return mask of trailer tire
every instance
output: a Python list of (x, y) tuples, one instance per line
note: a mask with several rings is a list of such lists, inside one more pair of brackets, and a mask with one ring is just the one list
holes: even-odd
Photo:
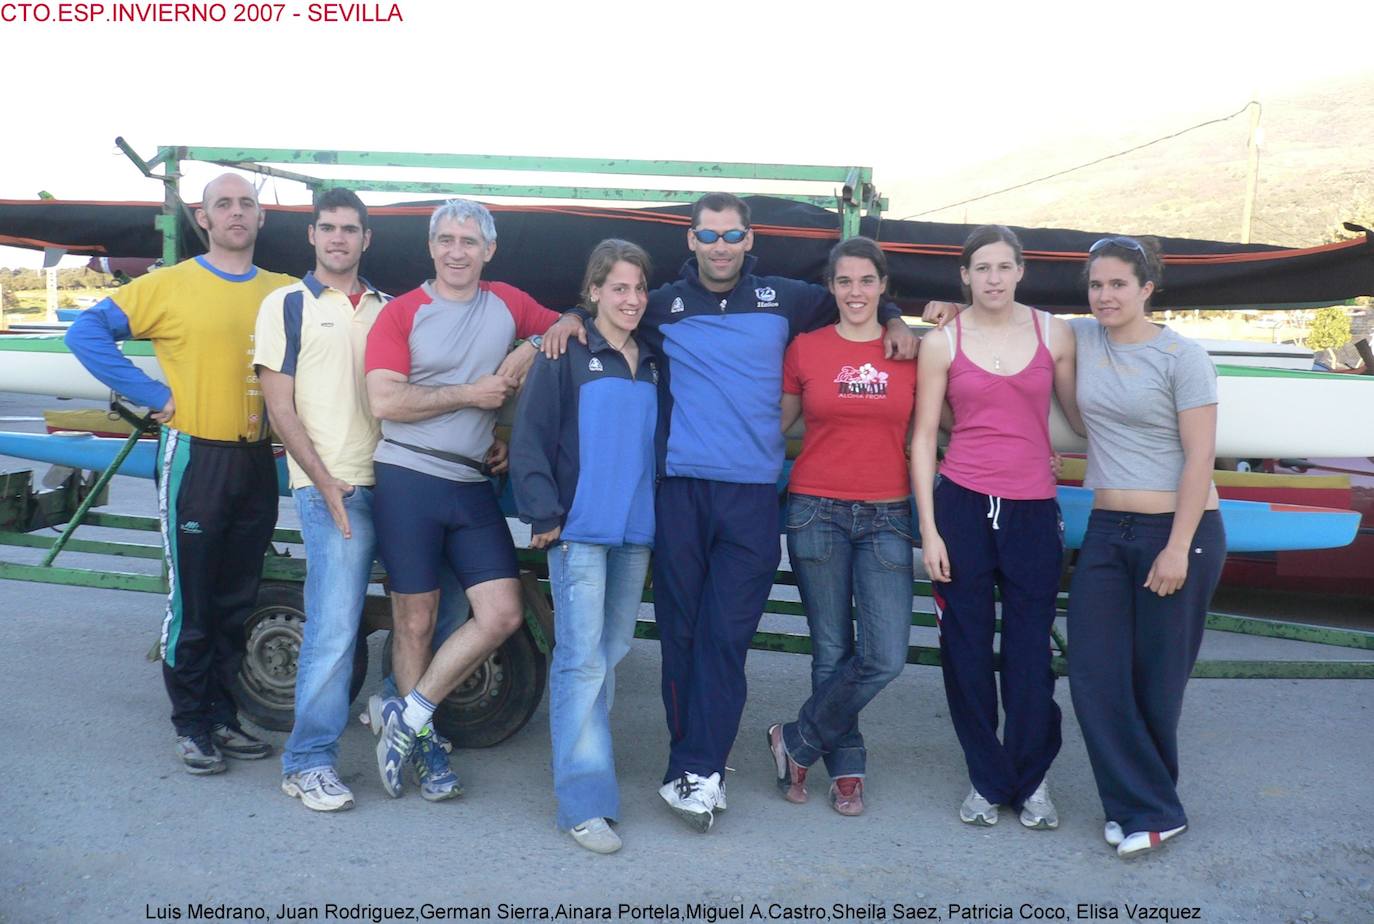
[[(265, 583), (260, 586), (256, 606), (246, 621), (244, 658), (232, 690), (241, 717), (267, 730), (289, 732), (294, 722), (294, 699), (297, 668), (305, 621), (302, 585), (287, 583)], [(368, 664), (366, 637), (360, 633), (355, 647), (349, 693), (350, 701), (357, 696), (365, 680)]]
[[(546, 660), (527, 629), (522, 626), (499, 647), (471, 676), (440, 703), (433, 719), (435, 728), (458, 748), (486, 748), (498, 744), (517, 733), (530, 719), (542, 699), (546, 680)], [(392, 638), (389, 632), (383, 648), (382, 672), (385, 677), (392, 673)]]

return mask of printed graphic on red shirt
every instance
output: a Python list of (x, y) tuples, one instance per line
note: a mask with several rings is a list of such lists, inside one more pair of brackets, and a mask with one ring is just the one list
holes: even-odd
[(889, 373), (879, 370), (871, 363), (864, 363), (857, 367), (849, 364), (843, 365), (839, 373), (833, 381), (839, 385), (838, 393), (841, 398), (859, 398), (882, 399), (887, 397)]

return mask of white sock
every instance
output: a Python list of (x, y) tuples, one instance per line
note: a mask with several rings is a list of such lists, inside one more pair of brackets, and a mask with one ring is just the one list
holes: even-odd
[(416, 689), (410, 692), (405, 698), (402, 719), (411, 730), (419, 730), (428, 725), (432, 716), (436, 709), (436, 705), (429, 701)]

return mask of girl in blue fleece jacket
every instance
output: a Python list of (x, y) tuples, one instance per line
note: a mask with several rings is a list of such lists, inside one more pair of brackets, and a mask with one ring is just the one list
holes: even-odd
[(547, 548), (554, 602), (556, 643), (550, 675), (550, 717), (557, 823), (582, 846), (597, 853), (613, 853), (622, 843), (608, 823), (620, 814), (609, 721), (614, 688), (614, 668), (628, 651), (642, 594), (654, 533), (655, 435), (658, 365), (634, 335), (647, 303), (648, 255), (636, 244), (614, 239), (601, 242), (591, 253), (582, 288), (584, 307), (595, 313), (584, 346), (572, 339), (565, 354), (554, 361), (539, 354), (520, 398), (510, 452), (515, 498), (521, 519), (532, 525), (532, 548)]

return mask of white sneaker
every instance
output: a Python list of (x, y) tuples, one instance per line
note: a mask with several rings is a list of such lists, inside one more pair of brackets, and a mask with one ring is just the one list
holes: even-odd
[(1185, 831), (1187, 826), (1185, 825), (1170, 830), (1156, 832), (1152, 831), (1136, 832), (1126, 835), (1117, 848), (1117, 853), (1120, 858), (1127, 859), (1139, 856), (1157, 849), (1167, 840)]
[(1042, 830), (1055, 830), (1059, 824), (1058, 813), (1048, 793), (1046, 781), (1042, 780), (1030, 797), (1025, 800), (1020, 815), (1020, 823), (1027, 828)]
[(998, 806), (983, 797), (975, 788), (972, 788), (960, 807), (960, 818), (964, 823), (982, 826), (991, 826), (996, 824), (998, 819)]
[(570, 829), (571, 836), (582, 847), (590, 851), (601, 854), (613, 854), (622, 848), (622, 842), (618, 835), (612, 830), (604, 817), (594, 817)]
[(354, 806), (354, 797), (346, 785), (342, 783), (333, 767), (321, 767), (287, 775), (282, 780), (281, 789), (286, 795), (301, 799), (302, 803), (311, 810), (325, 812), (345, 810)]
[(1109, 821), (1105, 823), (1104, 832), (1104, 839), (1109, 846), (1116, 847), (1121, 844), (1125, 837), (1124, 831), (1117, 822)]
[(720, 773), (713, 773), (706, 777), (685, 771), (679, 778), (662, 785), (658, 792), (672, 811), (698, 831), (704, 833), (709, 830), (713, 822), (713, 812), (720, 802)]

